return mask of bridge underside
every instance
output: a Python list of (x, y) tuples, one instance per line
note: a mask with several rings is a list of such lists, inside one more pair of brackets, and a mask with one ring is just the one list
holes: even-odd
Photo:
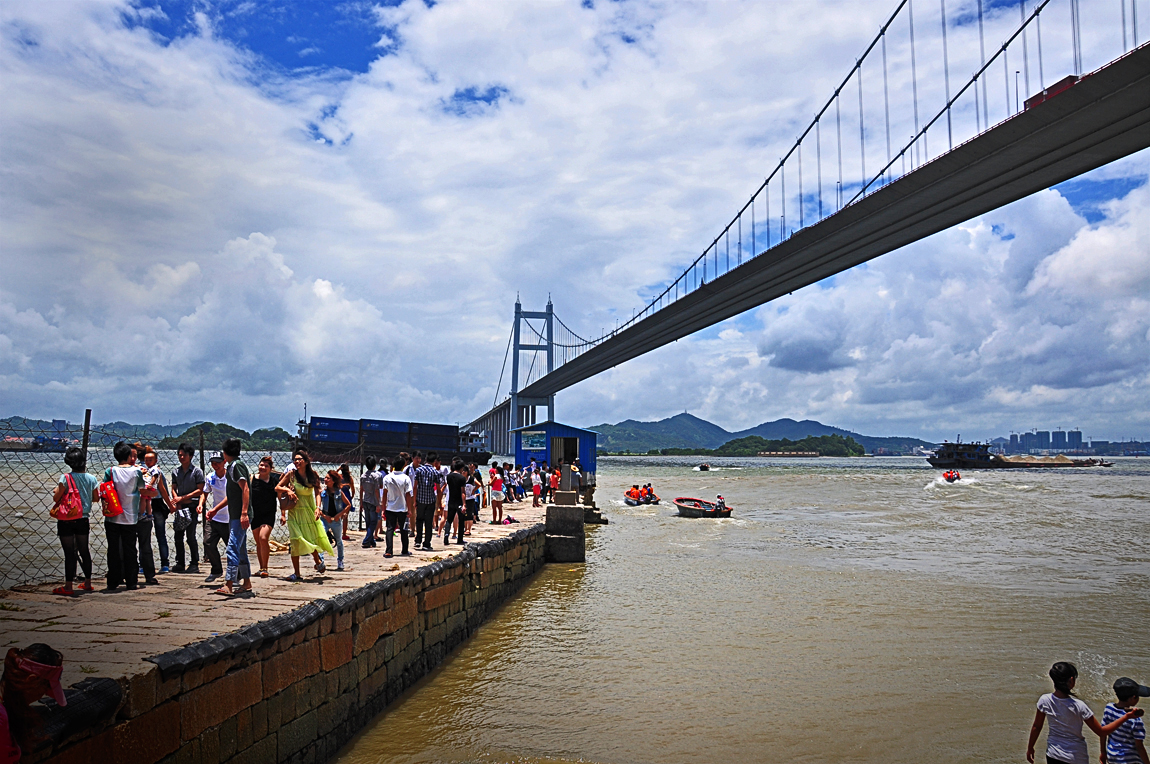
[(1015, 116), (826, 219), (795, 233), (792, 237), (598, 345), (518, 392), (522, 397), (543, 398), (612, 367), (764, 303), (1150, 146), (1150, 47), (1144, 45), (1048, 100)]

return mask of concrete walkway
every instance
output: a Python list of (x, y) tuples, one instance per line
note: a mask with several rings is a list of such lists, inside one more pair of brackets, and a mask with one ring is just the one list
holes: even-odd
[[(212, 593), (221, 583), (206, 584), (208, 565), (201, 559), (201, 575), (171, 574), (158, 576), (159, 584), (134, 591), (101, 592), (103, 579), (92, 581), (98, 591), (69, 598), (50, 594), (59, 583), (0, 590), (0, 652), (40, 641), (64, 653), (63, 685), (67, 687), (88, 677), (110, 677), (125, 684), (155, 667), (143, 659), (279, 615), (319, 598), (327, 598), (454, 555), (462, 546), (443, 547), (442, 537), (433, 540), (434, 552), (415, 552), (411, 557), (398, 557), (399, 539), (395, 540), (396, 557), (384, 559), (382, 543), (374, 549), (361, 548), (362, 532), (345, 542), (345, 571), (336, 572), (334, 556), (327, 559), (328, 569), (322, 576), (315, 571), (310, 557), (300, 559), (304, 581), (296, 584), (284, 580), (293, 570), (288, 553), (272, 553), (268, 578), (252, 578), (254, 593), (230, 598)], [(521, 523), (495, 526), (484, 522), (475, 524), (468, 542), (487, 542), (544, 520), (545, 508), (532, 508), (529, 501), (504, 506), (504, 516), (512, 515)], [(257, 566), (253, 542), (249, 542), (249, 557), (254, 570)]]

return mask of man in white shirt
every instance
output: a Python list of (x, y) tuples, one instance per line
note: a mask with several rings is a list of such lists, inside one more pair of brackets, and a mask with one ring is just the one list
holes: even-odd
[(223, 575), (223, 566), (218, 544), (222, 541), (226, 544), (230, 536), (230, 517), (227, 505), (227, 493), (226, 460), (221, 452), (209, 457), (213, 471), (205, 477), (204, 491), (200, 501), (205, 521), (204, 555), (210, 563), (210, 575), (205, 579), (205, 583), (212, 583)]
[(393, 556), (393, 540), (396, 530), (400, 531), (402, 546), (401, 556), (409, 556), (407, 523), (408, 513), (414, 511), (415, 499), (411, 480), (403, 471), (407, 461), (402, 457), (397, 457), (393, 463), (393, 470), (383, 478), (382, 493), (385, 503), (383, 512), (386, 525), (385, 548), (385, 557), (389, 558)]

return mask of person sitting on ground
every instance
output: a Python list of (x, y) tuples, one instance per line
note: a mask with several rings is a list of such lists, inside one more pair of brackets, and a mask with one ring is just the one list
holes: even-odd
[(78, 491), (81, 507), (81, 514), (79, 518), (63, 519), (57, 518), (57, 535), (63, 548), (65, 559), (65, 585), (53, 590), (53, 594), (68, 596), (74, 595), (73, 586), (78, 561), (82, 567), (84, 578), (79, 588), (84, 591), (94, 591), (91, 583), (92, 561), (89, 546), (90, 523), (89, 516), (93, 504), (99, 500), (98, 481), (95, 476), (86, 473), (83, 451), (77, 447), (70, 447), (65, 454), (64, 463), (72, 469), (70, 473), (62, 474), (53, 494), (54, 505), (59, 506), (70, 490)]
[[(1128, 720), (1113, 731), (1102, 737), (1101, 745), (1103, 752), (1101, 760), (1107, 764), (1150, 764), (1150, 760), (1145, 745), (1145, 727), (1142, 719), (1137, 718)], [(1137, 706), (1140, 697), (1150, 697), (1150, 687), (1144, 686), (1127, 677), (1121, 677), (1112, 685), (1118, 702), (1106, 705), (1103, 715), (1103, 724), (1109, 724)]]
[(23, 649), (13, 647), (8, 650), (0, 683), (0, 764), (17, 763), (21, 757), (21, 749), (31, 750), (42, 740), (41, 717), (30, 705), (49, 694), (60, 706), (66, 706), (67, 702), (60, 681), (63, 659), (62, 654), (44, 643), (34, 643)]

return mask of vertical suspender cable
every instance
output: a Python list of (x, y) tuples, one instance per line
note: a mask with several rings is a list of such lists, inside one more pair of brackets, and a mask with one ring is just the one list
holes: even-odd
[(940, 0), (942, 33), (945, 92), (946, 96), (946, 104), (948, 132), (948, 143), (949, 149), (953, 149), (952, 123), (950, 103), (951, 99), (949, 81), (949, 73), (946, 20), (945, 4), (945, 0)]
[(805, 226), (805, 219), (803, 189), (802, 158), (802, 144), (800, 140), (798, 147), (798, 186), (799, 184), (798, 194), (800, 225), (800, 230)]
[(822, 193), (821, 170), (821, 135), (820, 122), (816, 118), (816, 156), (818, 187), (818, 212), (819, 220), (821, 220), (823, 215)]
[(861, 173), (862, 178), (861, 182), (862, 190), (864, 195), (868, 184), (865, 167), (865, 141), (864, 122), (863, 99), (862, 64), (860, 60), (857, 65), (857, 72), (859, 103), (860, 125), (860, 151)]
[(1132, 47), (1138, 47), (1137, 9), (1137, 0), (1131, 0), (1131, 10), (1132, 32)]
[(1044, 68), (1043, 63), (1041, 25), (1041, 5), (1035, 11), (1036, 31), (1038, 52), (1039, 74), (1039, 90), (1045, 92)]
[(890, 180), (891, 151), (890, 128), (889, 101), (888, 81), (887, 54), (885, 35), (885, 28), (882, 33), (883, 84), (884, 98), (887, 166), (886, 177), (888, 183)]
[(771, 220), (769, 202), (769, 181), (765, 189), (765, 208), (766, 232), (768, 236), (767, 249), (771, 249)]
[(1006, 118), (1009, 118), (1012, 112), (1009, 107), (1010, 96), (1009, 79), (1008, 50), (1007, 45), (1003, 43), (1002, 50), (1003, 54), (1004, 70), (1005, 100), (1005, 106)]
[(785, 184), (785, 162), (780, 163), (781, 189), (781, 208), (782, 210), (780, 220), (780, 243), (785, 240), (786, 236), (785, 231), (785, 211), (786, 207)]
[(1074, 72), (1076, 76), (1081, 76), (1082, 72), (1082, 61), (1080, 31), (1079, 20), (1079, 9), (1077, 0), (1070, 0), (1071, 19), (1072, 29), (1072, 42), (1074, 58)]
[[(1022, 36), (1024, 65), (1023, 70), (1025, 91), (1030, 95), (1031, 87), (1029, 77), (1028, 42), (1027, 41), (1028, 33), (1026, 29), (1025, 0), (1019, 0), (1020, 14), (1020, 19), (1023, 26)], [(1016, 102), (1018, 101), (1017, 86), (1016, 87)], [(1020, 109), (1016, 103), (1016, 112)]]
[(913, 0), (908, 1), (908, 13), (911, 57), (913, 106), (914, 115), (915, 155), (912, 161), (912, 169), (918, 166), (918, 152), (917, 137), (920, 131), (919, 122), (917, 94), (917, 80), (913, 17)]
[[(753, 258), (757, 256), (756, 235), (755, 229), (756, 225), (755, 218), (755, 204), (753, 200), (751, 208), (751, 226), (752, 248), (751, 257)], [(757, 199), (757, 194), (755, 198)]]
[(1121, 9), (1122, 31), (1122, 37), (1124, 54), (1129, 51), (1127, 44), (1127, 30), (1126, 7), (1126, 0), (1120, 0)]
[[(730, 267), (729, 234), (729, 227), (727, 230), (725, 239), (726, 239), (725, 245), (726, 253), (726, 271), (730, 271)], [(717, 262), (717, 255), (716, 258), (716, 276), (718, 275)]]
[(842, 185), (843, 181), (842, 164), (841, 127), (840, 100), (840, 93), (836, 92), (835, 96), (836, 118), (836, 126), (837, 138), (836, 142), (838, 154), (838, 182), (836, 192), (836, 212), (842, 209), (842, 198), (843, 194)]
[[(984, 35), (983, 6), (982, 0), (977, 0), (977, 5), (979, 29), (980, 57), (980, 63), (984, 69), (986, 65)], [(990, 121), (988, 108), (987, 85), (987, 79), (984, 75), (982, 78), (982, 106), (984, 119), (986, 128), (990, 127)], [(977, 95), (976, 97), (976, 115), (977, 113)]]

